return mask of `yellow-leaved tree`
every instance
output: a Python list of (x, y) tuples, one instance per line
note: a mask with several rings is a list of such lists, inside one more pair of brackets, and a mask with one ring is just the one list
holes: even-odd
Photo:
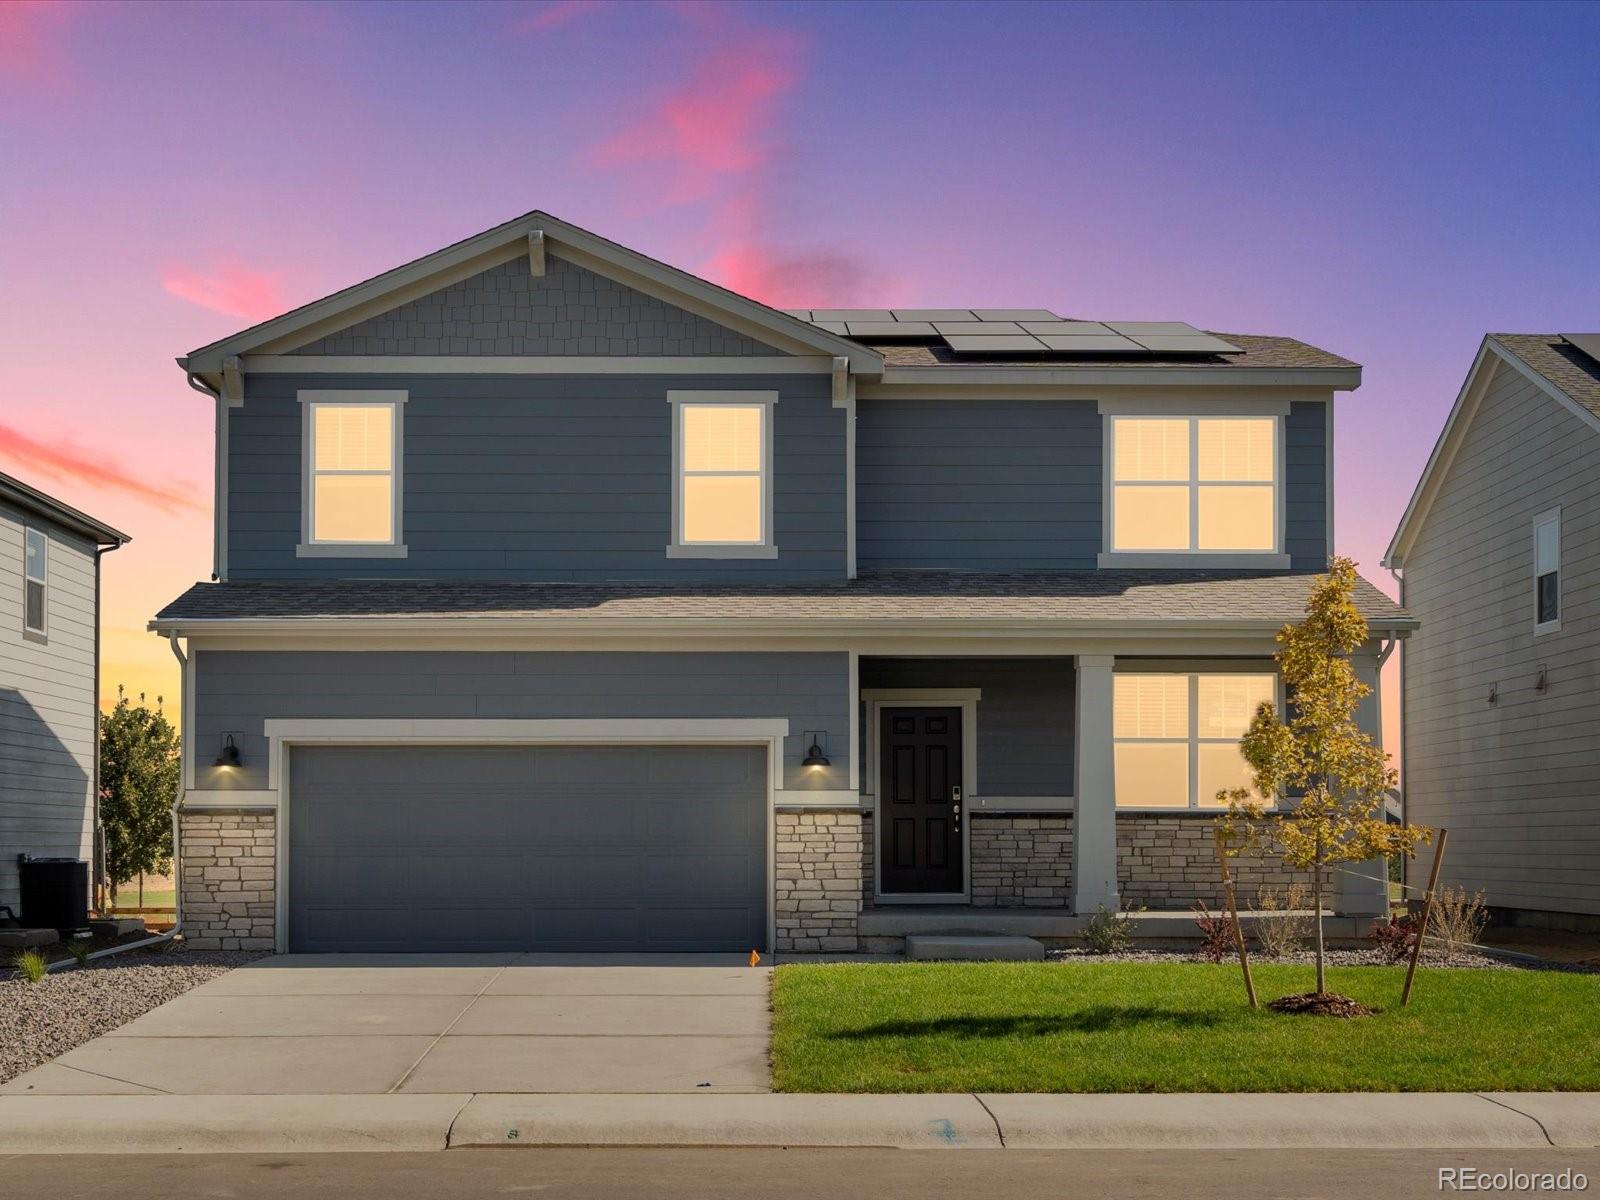
[(1357, 707), (1373, 690), (1358, 679), (1351, 657), (1368, 639), (1368, 625), (1355, 603), (1356, 565), (1348, 558), (1335, 556), (1309, 592), (1303, 621), (1286, 626), (1277, 634), (1277, 659), (1291, 710), (1281, 717), (1270, 702), (1261, 703), (1240, 743), (1251, 770), (1254, 788), (1218, 792), (1229, 808), (1217, 823), (1229, 853), (1258, 852), (1277, 856), (1288, 868), (1311, 873), (1315, 909), (1316, 995), (1327, 994), (1322, 920), (1325, 888), (1336, 866), (1414, 852), (1432, 833), (1423, 827), (1391, 824), (1384, 819), (1384, 802), (1397, 777), (1381, 747), (1356, 722)]

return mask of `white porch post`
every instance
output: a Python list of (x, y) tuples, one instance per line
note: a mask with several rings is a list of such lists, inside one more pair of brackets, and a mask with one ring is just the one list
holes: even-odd
[[(1382, 859), (1355, 864), (1345, 864), (1337, 896), (1337, 909), (1341, 914), (1357, 916), (1379, 916), (1388, 912), (1388, 902), (1386, 866)], [(1357, 709), (1357, 722), (1361, 729), (1370, 734), (1378, 745), (1382, 746), (1382, 729), (1380, 699), (1380, 671), (1376, 656), (1369, 654), (1358, 654), (1353, 661), (1358, 679), (1373, 690)]]
[(1119, 909), (1115, 809), (1113, 731), (1113, 657), (1108, 655), (1077, 655), (1076, 660), (1076, 718), (1073, 847), (1073, 880), (1074, 912), (1091, 915), (1102, 904), (1109, 912)]

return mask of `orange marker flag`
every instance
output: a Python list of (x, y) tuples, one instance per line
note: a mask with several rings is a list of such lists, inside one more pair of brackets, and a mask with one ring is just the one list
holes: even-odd
[(749, 966), (754, 967), (758, 966), (761, 960), (761, 956), (758, 951), (752, 949), (750, 953)]

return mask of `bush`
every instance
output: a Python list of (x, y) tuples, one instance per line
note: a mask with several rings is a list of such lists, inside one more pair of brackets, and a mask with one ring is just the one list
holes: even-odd
[(97, 948), (95, 942), (88, 938), (73, 938), (68, 941), (67, 948), (78, 968), (84, 968), (88, 965), (89, 957)]
[(1254, 931), (1262, 952), (1267, 957), (1276, 959), (1302, 952), (1314, 933), (1314, 916), (1304, 911), (1311, 906), (1310, 888), (1299, 882), (1288, 885), (1280, 900), (1279, 892), (1264, 887), (1257, 895), (1257, 909), (1264, 914), (1278, 914), (1256, 921)]
[(1126, 953), (1132, 946), (1132, 932), (1126, 914), (1107, 910), (1104, 905), (1099, 905), (1095, 914), (1086, 921), (1082, 931), (1082, 936), (1089, 952), (1099, 955)]
[(1456, 953), (1478, 942), (1488, 922), (1488, 914), (1484, 903), (1485, 893), (1481, 890), (1471, 894), (1463, 887), (1445, 887), (1435, 895), (1428, 934), (1442, 942), (1446, 953)]
[(1194, 905), (1195, 921), (1202, 933), (1201, 952), (1210, 962), (1220, 963), (1237, 950), (1230, 919), (1224, 914), (1211, 914), (1204, 902), (1197, 900)]
[(12, 964), (20, 977), (30, 983), (36, 983), (43, 979), (48, 971), (48, 961), (42, 951), (36, 948), (30, 948), (16, 952)]
[(1380, 956), (1387, 963), (1396, 964), (1406, 961), (1412, 952), (1416, 939), (1416, 921), (1410, 916), (1390, 917), (1386, 920), (1374, 921), (1366, 936)]

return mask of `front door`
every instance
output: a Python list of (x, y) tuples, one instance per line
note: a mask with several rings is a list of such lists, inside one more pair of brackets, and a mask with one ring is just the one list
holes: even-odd
[(955, 707), (882, 708), (880, 733), (879, 826), (880, 891), (887, 894), (962, 893), (964, 880), (961, 708)]

